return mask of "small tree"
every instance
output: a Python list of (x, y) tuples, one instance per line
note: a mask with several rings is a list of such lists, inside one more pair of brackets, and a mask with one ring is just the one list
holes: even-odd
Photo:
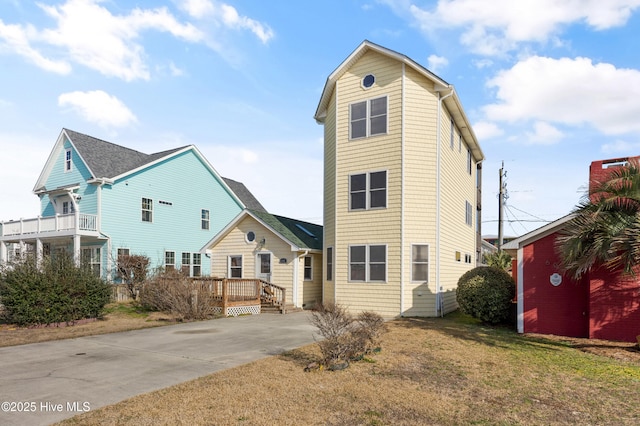
[(509, 318), (512, 302), (515, 295), (515, 284), (511, 276), (503, 269), (482, 266), (474, 268), (462, 275), (458, 282), (456, 293), (456, 298), (461, 311), (484, 322), (494, 324), (505, 321)]
[(118, 273), (122, 279), (123, 283), (125, 284), (130, 296), (133, 300), (137, 300), (138, 291), (143, 282), (147, 279), (148, 271), (150, 260), (147, 256), (141, 255), (118, 255), (117, 263)]

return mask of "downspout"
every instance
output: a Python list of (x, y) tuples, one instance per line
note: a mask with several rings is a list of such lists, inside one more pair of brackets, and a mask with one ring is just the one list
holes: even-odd
[(440, 282), (440, 221), (441, 199), (441, 144), (442, 146), (441, 134), (442, 102), (447, 98), (453, 95), (454, 91), (450, 85), (445, 88), (450, 92), (444, 96), (442, 96), (441, 91), (437, 89), (438, 97), (437, 122), (437, 154), (436, 177), (436, 254), (436, 304), (435, 315), (443, 316), (443, 310), (444, 304), (442, 298), (442, 290)]
[(406, 71), (404, 62), (402, 65), (402, 74), (403, 74), (401, 91), (402, 95), (401, 100), (402, 105), (401, 108), (401, 176), (401, 228), (400, 255), (401, 259), (400, 270), (400, 316), (402, 317), (405, 310), (405, 305), (404, 301), (405, 295), (405, 231), (404, 215), (405, 199), (405, 85)]
[(296, 257), (296, 261), (294, 265), (293, 284), (293, 288), (292, 286), (293, 291), (292, 298), (295, 302), (293, 303), (295, 307), (298, 307), (297, 303), (298, 295), (299, 273), (299, 263), (300, 259), (308, 255), (309, 251), (308, 249), (301, 254)]

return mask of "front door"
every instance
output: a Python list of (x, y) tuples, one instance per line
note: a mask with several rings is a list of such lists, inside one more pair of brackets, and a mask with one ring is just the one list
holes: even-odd
[(262, 252), (257, 254), (257, 259), (256, 263), (257, 269), (257, 278), (271, 283), (272, 265), (272, 256), (270, 252)]

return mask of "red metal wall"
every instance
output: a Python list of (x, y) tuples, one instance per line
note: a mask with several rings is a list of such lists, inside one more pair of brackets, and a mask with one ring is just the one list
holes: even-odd
[(638, 276), (621, 275), (612, 273), (603, 269), (590, 273), (590, 338), (599, 339), (635, 342), (636, 336), (640, 335), (640, 284)]
[(563, 275), (561, 285), (555, 286), (550, 283), (551, 274), (560, 273), (559, 264), (559, 259), (555, 252), (554, 243), (557, 234), (552, 234), (524, 247), (523, 252), (523, 298), (524, 332), (550, 334), (574, 337), (588, 337), (588, 292), (589, 288), (587, 282), (576, 282)]

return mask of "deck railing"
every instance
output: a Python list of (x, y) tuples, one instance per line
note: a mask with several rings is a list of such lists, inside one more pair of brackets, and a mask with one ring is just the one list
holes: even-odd
[[(45, 217), (40, 217), (0, 223), (1, 236), (11, 236), (27, 234), (33, 234), (73, 230), (77, 229), (81, 231), (97, 231), (97, 215), (81, 213), (72, 213)], [(76, 225), (76, 217), (77, 219), (77, 228)]]
[[(286, 298), (286, 289), (259, 279), (245, 279), (202, 277), (189, 278), (189, 282), (196, 294), (200, 292), (209, 292), (212, 296), (215, 306), (219, 306), (225, 316), (230, 308), (245, 306), (259, 306), (263, 302), (277, 307), (285, 314)], [(115, 301), (124, 301), (128, 300), (128, 292), (123, 285), (114, 286), (112, 296)], [(182, 280), (175, 278), (176, 285)]]

